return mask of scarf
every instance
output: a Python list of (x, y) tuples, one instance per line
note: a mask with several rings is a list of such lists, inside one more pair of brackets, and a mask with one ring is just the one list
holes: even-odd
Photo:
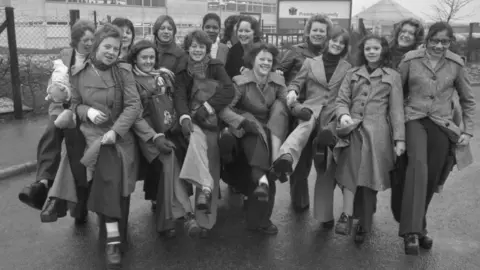
[(171, 95), (173, 90), (174, 78), (171, 77), (168, 71), (168, 70), (162, 68), (157, 70), (153, 70), (149, 72), (145, 72), (139, 69), (137, 65), (134, 65), (133, 70), (132, 70), (135, 76), (144, 77), (154, 77), (155, 82), (158, 87), (158, 89), (160, 89), (161, 94), (164, 94), (166, 90), (170, 96)]
[(395, 45), (391, 50), (392, 67), (395, 68), (397, 68), (402, 59), (403, 55), (410, 51), (415, 49), (415, 45), (414, 45), (407, 47), (401, 47), (397, 45)]
[(207, 78), (206, 77), (206, 72), (208, 67), (208, 63), (209, 63), (211, 59), (210, 55), (207, 54), (201, 61), (195, 61), (189, 57), (188, 62), (187, 71), (188, 69), (188, 74), (194, 78), (203, 79)]
[(328, 52), (324, 54), (323, 53), (322, 57), (324, 65), (325, 73), (327, 81), (328, 82), (329, 82), (334, 73), (339, 62), (341, 58), (341, 55), (334, 55)]

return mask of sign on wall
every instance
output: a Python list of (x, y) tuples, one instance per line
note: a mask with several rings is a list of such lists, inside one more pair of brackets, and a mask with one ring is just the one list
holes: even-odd
[(279, 31), (296, 30), (303, 30), (306, 22), (312, 15), (322, 14), (326, 15), (331, 19), (334, 24), (337, 24), (349, 30), (351, 21), (351, 12), (352, 0), (312, 0), (308, 1), (294, 0), (278, 0), (277, 19), (277, 27)]

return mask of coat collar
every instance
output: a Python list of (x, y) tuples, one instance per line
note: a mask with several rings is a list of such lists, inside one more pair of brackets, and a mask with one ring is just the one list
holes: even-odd
[(370, 82), (372, 78), (381, 77), (381, 81), (388, 84), (393, 85), (393, 75), (396, 71), (392, 69), (385, 67), (375, 69), (370, 75), (365, 65), (360, 66), (362, 67), (358, 67), (354, 69), (354, 75), (353, 80), (358, 80), (360, 76)]
[[(253, 70), (249, 70), (244, 73), (244, 74), (236, 76), (233, 78), (236, 84), (240, 86), (240, 85), (244, 85), (250, 83), (257, 83)], [(273, 83), (279, 86), (285, 86), (285, 81), (283, 77), (279, 75), (275, 72), (270, 72), (270, 73), (267, 79), (267, 84)]]
[(345, 75), (347, 70), (351, 68), (351, 66), (348, 62), (343, 59), (340, 59), (338, 64), (332, 76), (328, 82), (327, 81), (325, 69), (323, 60), (322, 55), (318, 55), (312, 60), (307, 59), (304, 61), (311, 61), (311, 68), (312, 72), (318, 83), (320, 83), (322, 86), (330, 88), (331, 87), (343, 79)]
[(301, 54), (307, 58), (313, 58), (317, 57), (316, 55), (311, 52), (308, 48), (308, 44), (306, 43), (301, 43), (299, 44), (294, 46), (300, 54)]

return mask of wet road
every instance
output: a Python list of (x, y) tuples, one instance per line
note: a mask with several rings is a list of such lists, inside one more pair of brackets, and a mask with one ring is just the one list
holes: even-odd
[[(123, 269), (322, 269), (480, 269), (480, 129), (480, 111), (477, 109), (476, 132), (471, 144), (476, 162), (465, 170), (453, 172), (442, 193), (434, 197), (428, 215), (428, 229), (435, 242), (432, 251), (422, 252), (419, 257), (404, 256), (402, 239), (397, 236), (398, 227), (390, 212), (390, 190), (379, 194), (378, 208), (374, 218), (373, 232), (362, 246), (356, 246), (353, 242), (353, 237), (347, 237), (320, 230), (310, 211), (296, 215), (290, 207), (289, 186), (285, 184), (279, 186), (272, 221), (279, 226), (279, 234), (270, 238), (246, 231), (242, 215), (241, 196), (230, 194), (224, 185), (222, 191), (223, 199), (217, 224), (212, 231), (209, 239), (190, 239), (183, 234), (181, 224), (177, 227), (179, 234), (176, 239), (166, 240), (159, 237), (155, 231), (150, 204), (143, 200), (142, 183), (138, 183), (137, 191), (133, 194), (129, 226), (131, 247), (125, 259)], [(86, 226), (77, 229), (69, 216), (51, 224), (41, 224), (38, 212), (18, 202), (17, 195), (23, 186), (34, 180), (34, 174), (29, 174), (6, 180), (0, 181), (0, 269), (10, 270), (14, 269), (29, 270), (100, 269), (104, 268), (103, 252), (97, 241), (98, 231), (95, 215), (90, 213), (90, 220)], [(337, 218), (340, 213), (340, 192), (337, 188), (335, 213)], [(480, 89), (476, 88), (477, 103), (480, 103)], [(313, 191), (314, 178), (311, 174), (310, 186)]]

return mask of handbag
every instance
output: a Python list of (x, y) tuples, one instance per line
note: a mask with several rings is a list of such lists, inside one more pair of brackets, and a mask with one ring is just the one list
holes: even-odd
[(146, 94), (147, 98), (144, 103), (145, 104), (145, 108), (150, 114), (152, 128), (158, 133), (165, 133), (174, 127), (177, 121), (173, 101), (173, 99), (169, 93), (168, 89), (162, 92), (158, 89), (153, 93), (146, 88), (145, 86), (138, 82), (137, 81), (137, 86), (144, 91), (149, 92)]

